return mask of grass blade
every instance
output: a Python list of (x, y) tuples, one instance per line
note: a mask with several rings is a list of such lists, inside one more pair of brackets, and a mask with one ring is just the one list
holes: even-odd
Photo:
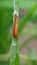
[(31, 17), (35, 10), (37, 6), (37, 3), (35, 3), (35, 4), (26, 17), (22, 18), (24, 19), (19, 23), (19, 33), (28, 21), (30, 17)]
[(19, 48), (18, 43), (18, 39), (13, 38), (12, 40), (12, 44), (11, 53), (10, 64), (11, 65), (18, 65), (16, 64), (20, 65), (19, 59), (20, 61), (19, 56)]

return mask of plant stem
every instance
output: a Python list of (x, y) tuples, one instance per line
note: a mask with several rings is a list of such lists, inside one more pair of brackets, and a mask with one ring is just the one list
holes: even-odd
[(18, 39), (12, 38), (12, 43), (11, 54), (10, 61), (10, 65), (16, 65), (19, 64), (17, 65), (21, 64), (19, 62), (19, 50)]

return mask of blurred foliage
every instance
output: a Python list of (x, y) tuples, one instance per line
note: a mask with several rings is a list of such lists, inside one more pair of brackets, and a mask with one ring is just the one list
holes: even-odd
[(0, 62), (0, 65), (9, 65), (9, 62)]
[[(10, 47), (11, 43), (11, 40), (12, 36), (10, 32), (11, 32), (11, 30), (13, 22), (13, 13), (12, 15), (13, 11), (13, 8), (9, 8), (3, 7), (4, 8), (0, 8), (0, 53), (4, 53), (7, 52)], [(9, 37), (10, 37), (10, 38), (9, 39)]]
[(32, 16), (35, 11), (37, 7), (37, 3), (34, 3), (36, 4), (32, 7), (34, 8), (31, 8), (31, 9), (27, 15), (25, 16), (27, 17), (23, 17), (23, 18), (19, 24), (19, 33), (21, 30), (26, 24), (29, 20), (31, 16)]
[[(37, 0), (19, 0), (19, 8), (23, 9), (21, 8), (26, 9), (28, 10), (32, 8), (37, 1)], [(24, 3), (25, 5), (23, 5)], [(27, 4), (28, 5), (26, 5), (26, 4)]]
[[(12, 49), (11, 49), (12, 51), (11, 52), (13, 56), (11, 56), (10, 60), (12, 60), (12, 61), (15, 60), (12, 64), (14, 63), (14, 65), (17, 65), (17, 64), (20, 65), (20, 63), (19, 63), (19, 48), (18, 48), (20, 46), (18, 45), (18, 39), (15, 40), (15, 37), (13, 41), (12, 34), (10, 33), (13, 26), (12, 26), (13, 25), (13, 15), (12, 15), (13, 14), (13, 6), (12, 6), (12, 0), (11, 1), (2, 1), (0, 0), (0, 53), (5, 53), (8, 52), (9, 49), (11, 45), (11, 42), (15, 43), (16, 46), (14, 48), (12, 47)], [(29, 21), (30, 18), (34, 20), (37, 20), (37, 15), (36, 16), (32, 14), (34, 13), (37, 7), (37, 2), (34, 1), (34, 2), (33, 1), (25, 1), (25, 2), (23, 2), (23, 0), (20, 0), (20, 4), (19, 5), (21, 8), (23, 5), (22, 2), (25, 3), (26, 6), (24, 6), (24, 7), (29, 9), (29, 13), (26, 15), (26, 17), (23, 17), (23, 19), (21, 20), (21, 22), (19, 22), (19, 35), (20, 37), (19, 38), (21, 38), (21, 36), (25, 35), (25, 33), (23, 33), (22, 29), (27, 23)], [(33, 52), (33, 50), (28, 47), (30, 51), (30, 53), (29, 52), (28, 59), (26, 60), (26, 65), (37, 65), (36, 59), (33, 59), (35, 57), (35, 52)], [(35, 35), (34, 34), (33, 37), (27, 40), (23, 44), (20, 48), (23, 46), (27, 45), (30, 41), (32, 41), (32, 39), (35, 37)], [(3, 65), (8, 65), (5, 62), (0, 63), (0, 65), (4, 64)], [(37, 34), (36, 34), (36, 38), (37, 38)], [(28, 4), (28, 7), (27, 6), (26, 4)], [(32, 3), (32, 5), (29, 4)], [(37, 33), (37, 31), (35, 33)], [(2, 3), (4, 3), (2, 4)], [(3, 4), (5, 4), (3, 5)], [(33, 16), (35, 16), (33, 17)], [(9, 38), (9, 37), (11, 37)], [(12, 58), (12, 57), (14, 57)], [(31, 58), (33, 58), (31, 59)], [(21, 5), (22, 4), (22, 5)], [(21, 5), (21, 6), (20, 6)], [(30, 6), (29, 5), (30, 5)], [(33, 6), (33, 7), (32, 6)], [(29, 8), (28, 7), (29, 7)], [(32, 15), (33, 15), (33, 16)], [(37, 29), (36, 30), (37, 30)], [(25, 32), (25, 31), (24, 31)], [(26, 31), (27, 32), (27, 31)], [(21, 32), (22, 32), (22, 33)], [(20, 35), (21, 34), (21, 35)], [(17, 45), (16, 45), (17, 44)], [(16, 57), (16, 58), (15, 58)], [(32, 60), (33, 59), (33, 60)], [(15, 63), (14, 63), (15, 62)]]

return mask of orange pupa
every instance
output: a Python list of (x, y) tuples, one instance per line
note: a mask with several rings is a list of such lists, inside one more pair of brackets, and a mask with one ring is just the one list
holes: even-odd
[(14, 24), (13, 33), (14, 38), (17, 38), (18, 36), (18, 16), (15, 14)]

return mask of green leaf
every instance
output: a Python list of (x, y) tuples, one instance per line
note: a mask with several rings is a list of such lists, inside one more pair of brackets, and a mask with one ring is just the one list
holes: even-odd
[(9, 65), (9, 60), (8, 62), (2, 61), (4, 62), (0, 62), (0, 65)]
[(0, 8), (0, 53), (6, 53), (10, 47), (11, 43), (11, 37), (12, 39), (11, 31), (13, 24), (13, 17), (12, 12), (13, 14), (13, 8), (7, 8), (9, 7), (5, 8), (7, 7), (3, 8)]
[(25, 26), (29, 19), (35, 11), (35, 10), (37, 7), (37, 3), (35, 3), (35, 4), (26, 17), (25, 16), (19, 24), (19, 33), (21, 31), (24, 26)]

